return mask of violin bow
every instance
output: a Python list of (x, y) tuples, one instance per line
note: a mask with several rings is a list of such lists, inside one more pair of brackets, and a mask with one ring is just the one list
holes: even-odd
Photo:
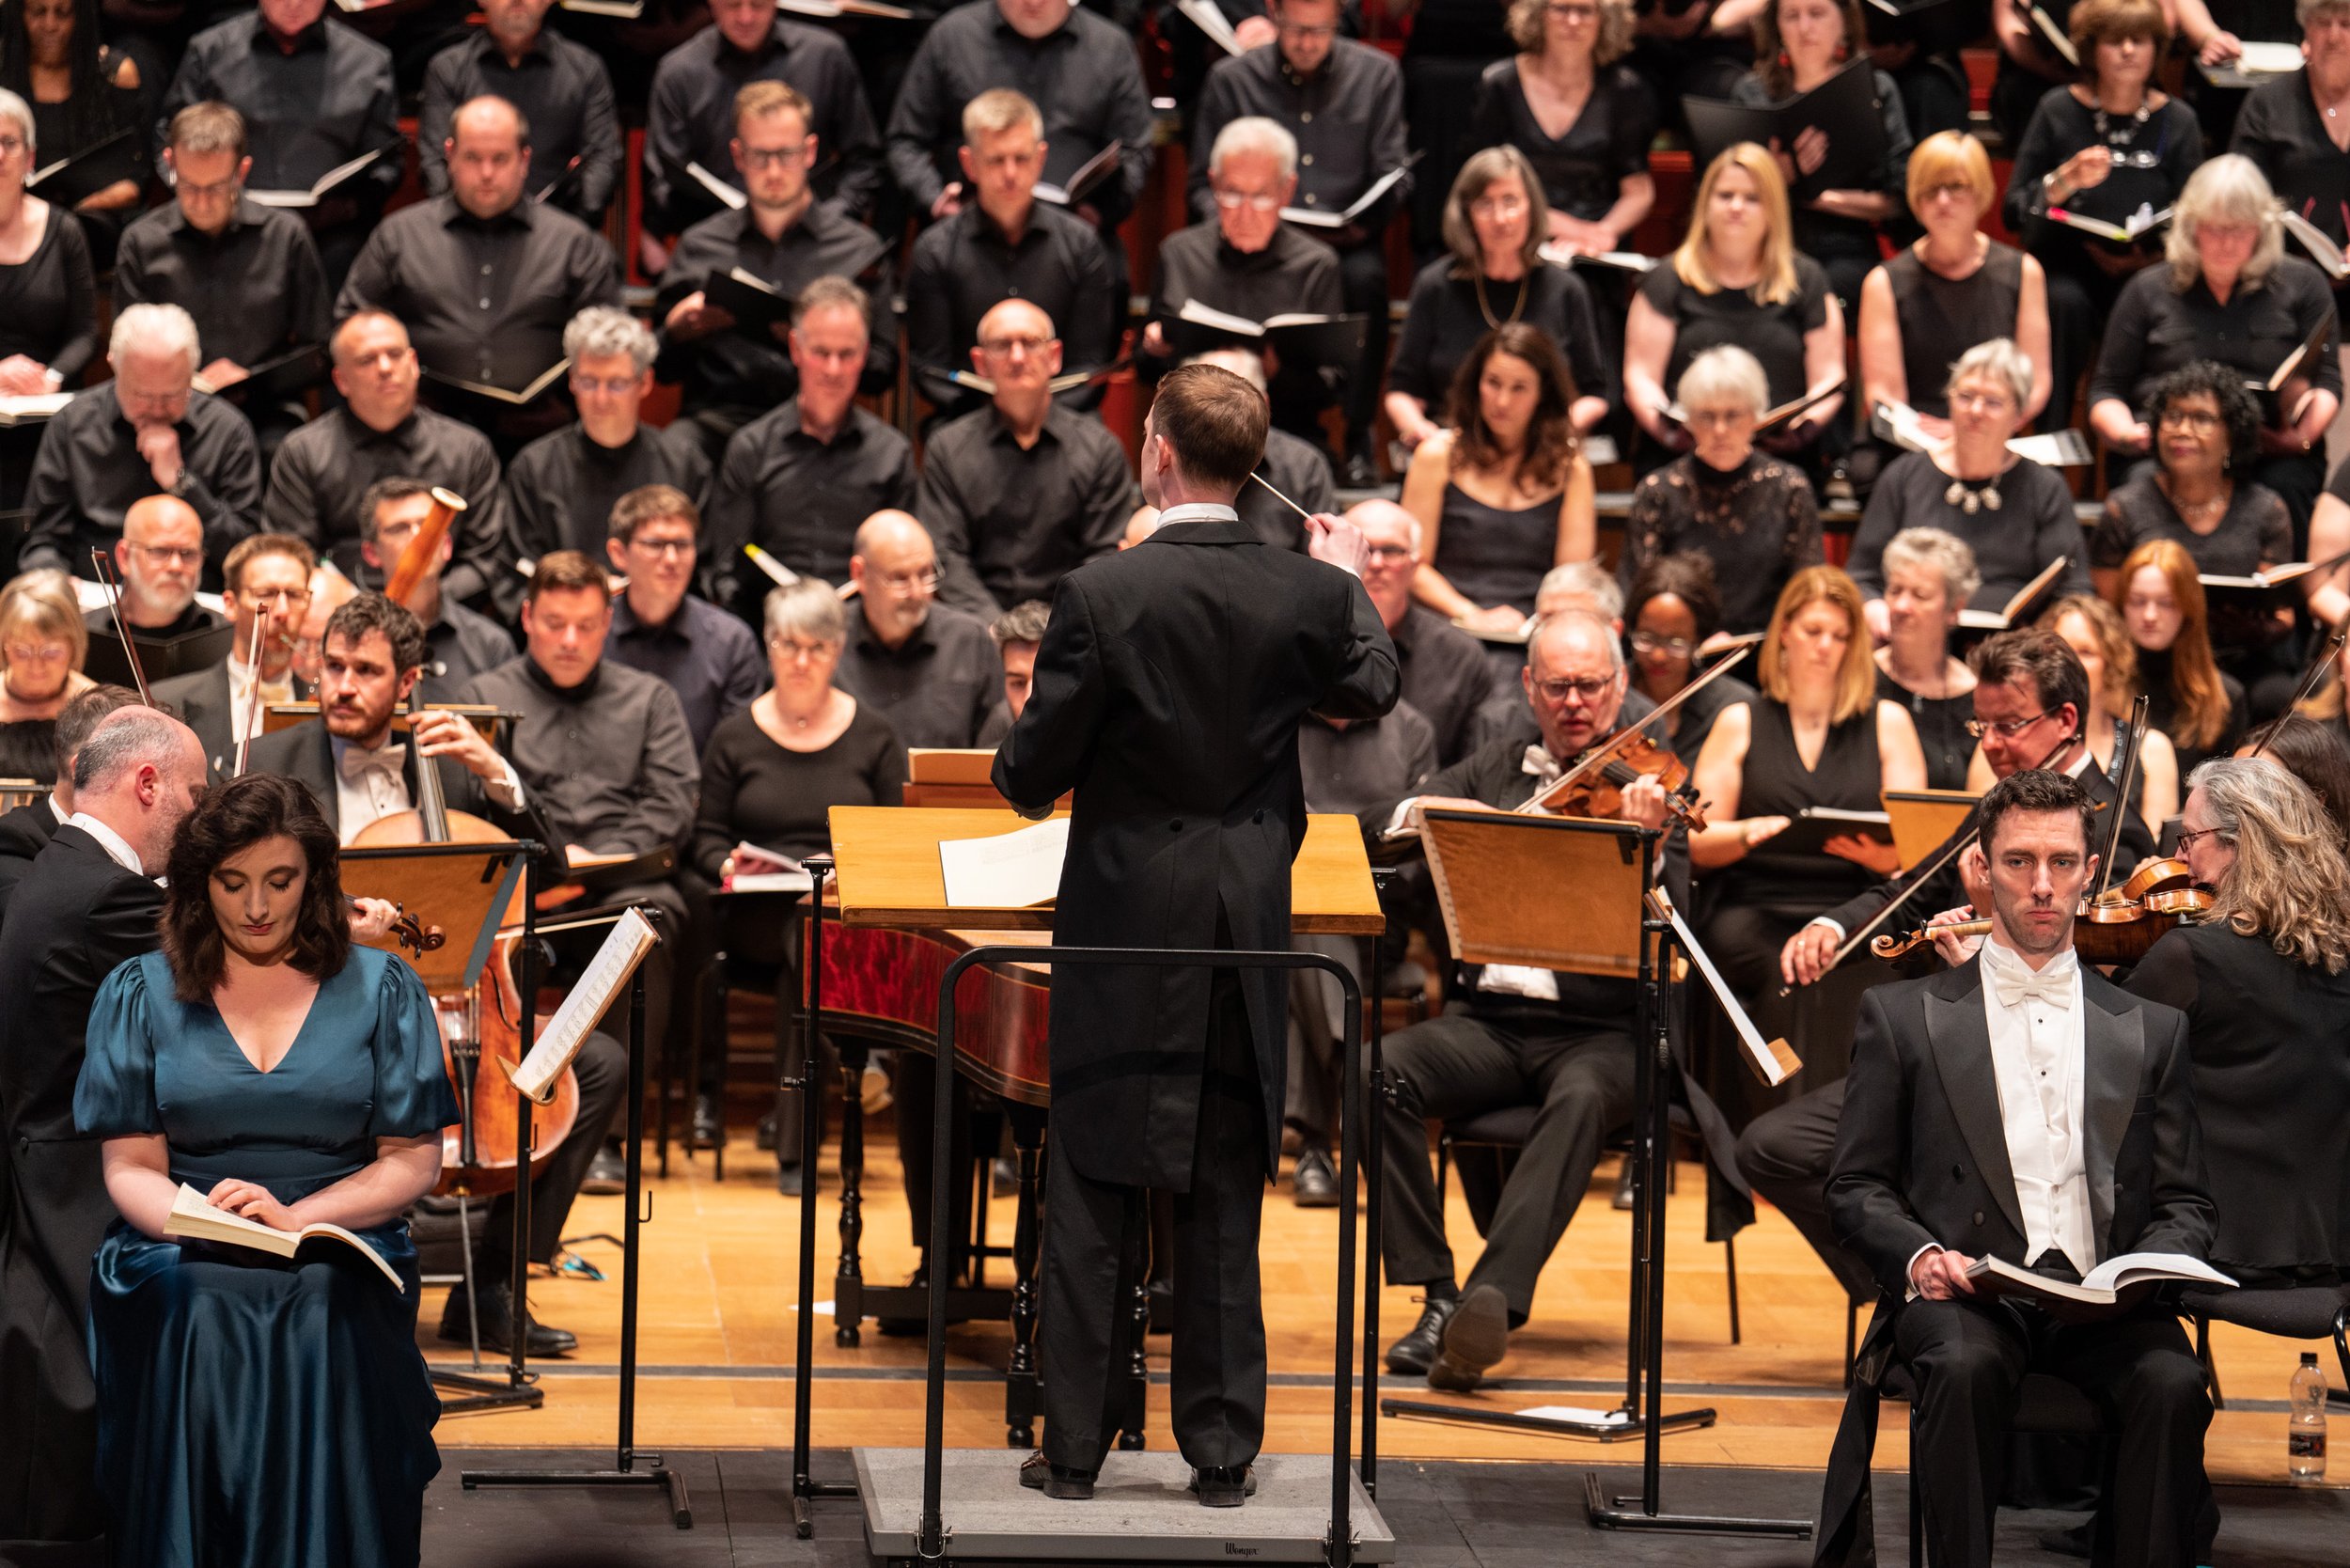
[(1546, 810), (1589, 771), (1602, 765), (1614, 750), (1659, 718), (1666, 717), (1710, 682), (1726, 673), (1753, 651), (1751, 643), (1737, 648), (1634, 723), (1626, 725), (1588, 750), (1580, 760), (1553, 783), (1515, 809), (1525, 814)]
[(250, 684), (244, 723), (234, 750), (232, 776), (242, 776), (246, 768), (249, 744), (260, 719), (262, 677), (261, 661), (262, 634), (270, 613), (264, 605), (261, 615), (256, 619), (249, 648), (247, 664)]
[[(2346, 619), (2325, 642), (2312, 661), (2294, 697), (2282, 712), (2295, 713), (2309, 698), (2341, 654), (2346, 641), (2350, 641), (2350, 619)], [(2261, 737), (2249, 755), (2257, 759), (2265, 752), (2276, 727), (2273, 722), (2263, 727)]]
[[(2136, 699), (2115, 778), (2116, 804), (2127, 803), (2136, 790), (2142, 745), (2149, 726), (2150, 698), (2142, 692)], [(2104, 902), (2112, 885), (2120, 839), (2127, 815), (2125, 810), (2116, 810), (2108, 826), (2097, 892), (2092, 902)]]
[(109, 591), (110, 613), (122, 645), (142, 705), (153, 707), (153, 698), (133, 639), (122, 613), (122, 587), (111, 558), (103, 549), (93, 546), (90, 552), (98, 581)]

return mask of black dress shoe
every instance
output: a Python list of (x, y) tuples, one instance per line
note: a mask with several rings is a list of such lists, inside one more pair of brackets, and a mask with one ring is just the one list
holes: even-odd
[(1622, 1162), (1611, 1202), (1612, 1209), (1621, 1212), (1631, 1211), (1635, 1205), (1635, 1162), (1628, 1156)]
[(1465, 1292), (1443, 1334), (1441, 1351), (1426, 1372), (1431, 1388), (1465, 1393), (1480, 1386), (1485, 1372), (1505, 1358), (1510, 1326), (1506, 1300), (1496, 1287), (1477, 1284)]
[(626, 1177), (625, 1157), (615, 1144), (607, 1143), (598, 1151), (579, 1189), (582, 1194), (603, 1196), (616, 1195), (624, 1191)]
[(1340, 1203), (1338, 1179), (1327, 1154), (1321, 1150), (1308, 1148), (1298, 1155), (1293, 1171), (1292, 1191), (1293, 1201), (1297, 1207), (1308, 1209), (1334, 1208)]
[[(477, 1283), (474, 1294), (481, 1347), (502, 1353), (509, 1353), (512, 1298), (510, 1287), (502, 1283)], [(539, 1323), (534, 1319), (527, 1320), (525, 1350), (526, 1357), (543, 1358), (566, 1356), (577, 1347), (576, 1336), (569, 1331)], [(466, 1287), (461, 1283), (450, 1291), (437, 1337), (446, 1343), (470, 1344)]]
[[(903, 1338), (928, 1338), (929, 1320), (926, 1308), (919, 1316), (880, 1316), (875, 1319), (879, 1332), (885, 1336)], [(905, 1289), (924, 1292), (926, 1299), (929, 1281), (926, 1264), (916, 1269)], [(969, 1322), (967, 1316), (957, 1315), (950, 1310), (945, 1322), (950, 1326)]]
[(803, 1168), (799, 1163), (778, 1164), (776, 1183), (778, 1193), (785, 1196), (798, 1197), (803, 1194), (804, 1186)]
[(1245, 1497), (1256, 1494), (1257, 1484), (1252, 1466), (1194, 1467), (1188, 1488), (1204, 1507), (1233, 1508), (1242, 1506)]
[(713, 1149), (724, 1146), (725, 1138), (724, 1120), (720, 1101), (716, 1095), (701, 1094), (696, 1098), (691, 1134), (693, 1147), (699, 1149)]
[(1090, 1500), (1094, 1495), (1095, 1473), (1052, 1464), (1039, 1450), (1022, 1463), (1019, 1473), (1022, 1487), (1042, 1491), (1048, 1497), (1062, 1500)]
[(1386, 1364), (1390, 1372), (1399, 1375), (1424, 1376), (1441, 1351), (1445, 1327), (1460, 1303), (1458, 1296), (1437, 1297), (1426, 1297), (1421, 1314), (1413, 1329), (1390, 1344), (1386, 1353)]
[(755, 1135), (756, 1148), (761, 1152), (772, 1152), (777, 1147), (777, 1115), (771, 1108), (758, 1122)]

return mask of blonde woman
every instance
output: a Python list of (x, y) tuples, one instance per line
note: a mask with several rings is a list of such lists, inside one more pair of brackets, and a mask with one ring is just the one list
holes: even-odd
[[(1753, 143), (1728, 148), (1707, 169), (1700, 184), (1687, 234), (1671, 257), (1647, 274), (1628, 310), (1624, 359), (1624, 390), (1630, 412), (1650, 440), (1668, 453), (1690, 449), (1690, 434), (1666, 413), (1673, 387), (1698, 353), (1722, 343), (1742, 346), (1762, 366), (1772, 407), (1831, 387), (1844, 376), (1844, 318), (1820, 265), (1794, 250), (1786, 189), (1771, 153)], [(1838, 427), (1842, 395), (1830, 392), (1821, 402), (1762, 439), (1765, 447), (1820, 470), (1822, 437)]]
[(87, 631), (70, 578), (60, 570), (37, 570), (21, 574), (0, 588), (0, 778), (32, 779), (44, 785), (55, 783), (54, 742), (56, 715), (70, 700), (96, 683), (82, 672), (87, 651)]
[(2178, 841), (2198, 883), (2214, 888), (2217, 902), (2202, 917), (2162, 937), (2133, 970), (2126, 989), (2187, 1013), (2194, 1096), (2209, 1190), (2219, 1215), (2209, 1259), (2246, 1287), (2335, 1286), (2350, 1274), (2350, 1184), (2340, 1180), (2342, 1129), (2350, 1120), (2350, 1055), (2340, 1049), (2342, 1019), (2350, 1016), (2350, 870), (2329, 816), (2310, 788), (2273, 760), (2226, 758), (2204, 762), (2192, 773)]

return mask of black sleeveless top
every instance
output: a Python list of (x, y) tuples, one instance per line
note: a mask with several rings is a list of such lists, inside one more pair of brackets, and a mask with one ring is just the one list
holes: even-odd
[(1982, 263), (1965, 280), (1950, 280), (1921, 263), (1914, 247), (1904, 247), (1885, 265), (1894, 297), (1910, 405), (1921, 413), (1948, 418), (1947, 384), (1951, 365), (1968, 350), (1993, 337), (2013, 337), (2020, 298), (2022, 252), (1992, 241)]
[[(1788, 708), (1777, 699), (1760, 695), (1749, 700), (1750, 734), (1742, 772), (1739, 814), (1742, 818), (1777, 815), (1794, 816), (1807, 806), (1856, 810), (1881, 810), (1882, 779), (1874, 703), (1852, 718), (1830, 727), (1816, 766), (1807, 771), (1797, 751)], [(1879, 878), (1861, 865), (1831, 855), (1777, 851), (1767, 839), (1741, 860), (1713, 876), (1720, 899), (1806, 918), (1827, 911), (1874, 884)]]
[(1972, 692), (1941, 698), (1927, 698), (1910, 692), (1881, 668), (1877, 671), (1876, 698), (1904, 707), (1910, 713), (1923, 749), (1927, 771), (1927, 788), (1937, 790), (1964, 790), (1976, 742), (1965, 727), (1974, 715)]
[(1434, 564), (1454, 588), (1480, 607), (1507, 604), (1530, 617), (1541, 579), (1554, 564), (1561, 496), (1556, 494), (1522, 510), (1503, 510), (1480, 503), (1455, 484), (1448, 483), (1441, 509), (1438, 545)]

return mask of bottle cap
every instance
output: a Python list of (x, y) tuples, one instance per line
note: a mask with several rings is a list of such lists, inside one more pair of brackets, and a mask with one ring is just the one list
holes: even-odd
[(2317, 1365), (2317, 1355), (2313, 1352), (2303, 1352), (2300, 1356), (2300, 1365), (2308, 1367), (2313, 1367)]

